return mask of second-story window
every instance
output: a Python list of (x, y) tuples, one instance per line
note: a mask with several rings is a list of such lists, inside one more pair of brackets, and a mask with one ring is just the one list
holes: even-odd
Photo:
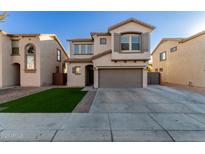
[(160, 58), (159, 56), (160, 60), (161, 61), (167, 60), (166, 59), (166, 51), (165, 51), (161, 53), (160, 54)]
[(74, 54), (80, 54), (84, 55), (88, 54), (92, 54), (92, 45), (90, 44), (75, 44), (74, 47)]
[(86, 54), (86, 45), (81, 45), (81, 54)]
[(170, 48), (170, 52), (173, 52), (177, 51), (177, 46)]
[(76, 44), (75, 46), (74, 44), (74, 54), (79, 54), (80, 52), (80, 45)]
[(57, 61), (60, 62), (61, 60), (61, 52), (58, 48), (57, 50)]
[(35, 46), (32, 44), (27, 44), (25, 47), (25, 69), (28, 70), (34, 70), (36, 69), (36, 65), (35, 67), (36, 63), (36, 53)]
[(105, 38), (100, 38), (100, 45), (106, 45), (107, 41), (107, 39)]
[(132, 36), (131, 39), (132, 46), (132, 50), (140, 50), (140, 37), (138, 36)]
[(129, 50), (129, 36), (121, 36), (121, 40), (120, 38), (121, 44), (121, 50)]
[(13, 40), (12, 43), (12, 55), (19, 55), (19, 41), (17, 40)]
[(87, 45), (87, 52), (88, 54), (92, 54), (92, 45)]
[(121, 50), (124, 51), (122, 50), (127, 51), (140, 51), (141, 49), (141, 44), (140, 46), (141, 42), (140, 35), (129, 34), (129, 36), (127, 33), (126, 35), (122, 35), (120, 39)]

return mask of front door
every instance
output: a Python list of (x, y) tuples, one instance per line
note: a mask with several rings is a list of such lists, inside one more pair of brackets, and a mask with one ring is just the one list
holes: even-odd
[(86, 86), (89, 86), (93, 85), (94, 81), (94, 77), (93, 66), (92, 65), (88, 65), (87, 67), (86, 65)]

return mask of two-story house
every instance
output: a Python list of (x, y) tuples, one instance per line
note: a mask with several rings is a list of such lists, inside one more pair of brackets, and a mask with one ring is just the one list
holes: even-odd
[(205, 87), (205, 31), (203, 31), (196, 34), (186, 38), (163, 38), (152, 52), (153, 70), (153, 71), (158, 72), (160, 72), (161, 76), (161, 82), (164, 83), (169, 83), (187, 85), (201, 87)]
[(131, 18), (109, 27), (107, 32), (91, 32), (91, 38), (81, 39), (69, 39), (70, 45), (70, 56), (68, 68), (67, 85), (70, 87), (83, 87), (87, 85), (92, 85), (96, 88), (126, 88), (147, 87), (147, 72), (146, 68), (150, 57), (150, 33), (156, 28), (153, 26), (143, 22), (136, 19)]
[(67, 72), (66, 64), (65, 61), (68, 57), (64, 49), (56, 35), (52, 34), (9, 34), (3, 31), (0, 31), (0, 88), (4, 87), (13, 86), (33, 86), (37, 87), (45, 85), (52, 85), (52, 74), (56, 72)]

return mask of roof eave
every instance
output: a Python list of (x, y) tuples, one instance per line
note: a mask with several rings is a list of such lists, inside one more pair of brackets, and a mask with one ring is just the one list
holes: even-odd
[(91, 38), (81, 38), (83, 39), (80, 38), (78, 39), (68, 39), (65, 41), (72, 42), (93, 42), (93, 39)]
[(108, 32), (91, 32), (90, 35), (93, 36), (95, 35), (100, 36), (107, 36), (112, 35)]
[(117, 28), (126, 24), (130, 22), (133, 22), (139, 24), (152, 30), (154, 30), (156, 27), (141, 21), (133, 18), (131, 18), (126, 20), (125, 20), (119, 23), (109, 27), (108, 29), (108, 33), (109, 32)]
[(204, 34), (205, 34), (205, 31), (201, 31), (201, 32), (195, 34), (191, 36), (181, 40), (180, 43), (183, 43), (190, 40), (200, 36)]
[(175, 41), (179, 42), (184, 38), (164, 38), (160, 40), (160, 41), (154, 49), (151, 54), (152, 56), (154, 53), (161, 44), (166, 41)]

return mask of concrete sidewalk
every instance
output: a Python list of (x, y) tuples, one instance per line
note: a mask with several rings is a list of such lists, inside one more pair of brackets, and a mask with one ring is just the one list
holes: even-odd
[(152, 142), (161, 141), (169, 142), (176, 141), (205, 141), (205, 96), (195, 93), (187, 91), (179, 90), (163, 86), (151, 86), (147, 88), (131, 89), (98, 89), (97, 93), (89, 113), (0, 113), (0, 141), (80, 141), (104, 141), (102, 142), (109, 141), (154, 141)]
[(0, 141), (99, 141), (161, 141), (205, 141), (205, 114), (184, 114), (150, 113), (82, 113), (42, 114), (38, 114), (0, 113)]

